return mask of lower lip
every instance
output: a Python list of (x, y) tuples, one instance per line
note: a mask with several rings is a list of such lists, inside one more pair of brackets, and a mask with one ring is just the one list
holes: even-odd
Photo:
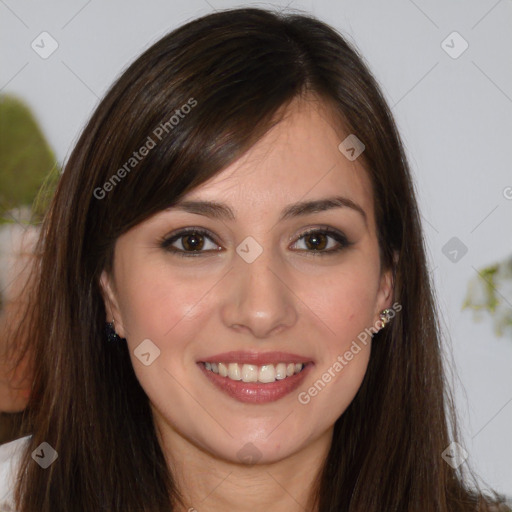
[(197, 363), (200, 368), (207, 378), (219, 389), (238, 401), (245, 403), (260, 404), (277, 401), (292, 392), (300, 386), (313, 365), (312, 363), (307, 363), (301, 372), (293, 375), (282, 380), (277, 380), (272, 383), (249, 383), (233, 380), (228, 377), (224, 377), (206, 369), (204, 363)]

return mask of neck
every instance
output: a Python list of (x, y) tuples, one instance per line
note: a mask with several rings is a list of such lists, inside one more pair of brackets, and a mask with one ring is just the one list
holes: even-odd
[(270, 463), (249, 465), (217, 457), (194, 444), (182, 436), (166, 423), (162, 425), (162, 418), (155, 418), (159, 439), (172, 475), (174, 483), (183, 499), (183, 506), (176, 506), (175, 510), (182, 512), (197, 512), (204, 510), (215, 512), (234, 510), (241, 512), (317, 512), (316, 493), (320, 477), (332, 440), (332, 429), (326, 432), (299, 451), (283, 459)]

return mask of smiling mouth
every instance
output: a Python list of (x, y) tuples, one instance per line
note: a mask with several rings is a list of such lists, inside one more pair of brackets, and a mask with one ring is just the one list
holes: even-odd
[(247, 383), (261, 383), (266, 384), (271, 383), (289, 378), (303, 371), (304, 368), (307, 363), (289, 363), (283, 362), (276, 364), (268, 364), (260, 365), (232, 363), (201, 362), (200, 364), (204, 365), (205, 369), (210, 372), (234, 381), (241, 381)]
[(296, 390), (304, 381), (314, 366), (314, 362), (297, 363), (287, 362), (257, 365), (246, 363), (230, 363), (199, 361), (197, 365), (205, 376), (216, 388), (239, 402), (250, 404), (263, 404), (273, 402), (283, 398)]

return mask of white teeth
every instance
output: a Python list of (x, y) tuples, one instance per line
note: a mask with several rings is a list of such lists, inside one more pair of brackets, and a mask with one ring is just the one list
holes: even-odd
[(286, 369), (286, 364), (284, 363), (280, 363), (276, 366), (276, 370), (275, 374), (276, 380), (281, 380), (287, 377)]
[(238, 364), (236, 363), (230, 363), (228, 366), (228, 375), (230, 379), (235, 380), (242, 380), (241, 370)]
[(205, 362), (205, 368), (223, 377), (226, 377), (232, 380), (247, 382), (252, 382), (271, 383), (277, 380), (282, 380), (295, 374), (300, 372), (305, 365), (301, 363), (278, 363), (277, 365), (269, 364), (260, 366), (248, 364), (239, 365), (238, 363), (215, 363)]
[(228, 374), (228, 369), (226, 365), (222, 363), (219, 363), (218, 366), (219, 375), (226, 377)]
[(242, 381), (245, 382), (257, 382), (258, 380), (258, 367), (254, 365), (252, 365), (244, 364), (242, 368)]
[(275, 377), (275, 373), (276, 373), (274, 365), (269, 364), (271, 365), (264, 365), (260, 367), (258, 375), (258, 381), (262, 383), (268, 383), (276, 381)]

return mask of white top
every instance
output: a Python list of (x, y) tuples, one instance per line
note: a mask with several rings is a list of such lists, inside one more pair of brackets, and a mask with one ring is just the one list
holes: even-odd
[(15, 485), (15, 480), (19, 466), (21, 455), (30, 436), (26, 436), (19, 439), (0, 445), (0, 512), (15, 512), (13, 498), (13, 493)]

